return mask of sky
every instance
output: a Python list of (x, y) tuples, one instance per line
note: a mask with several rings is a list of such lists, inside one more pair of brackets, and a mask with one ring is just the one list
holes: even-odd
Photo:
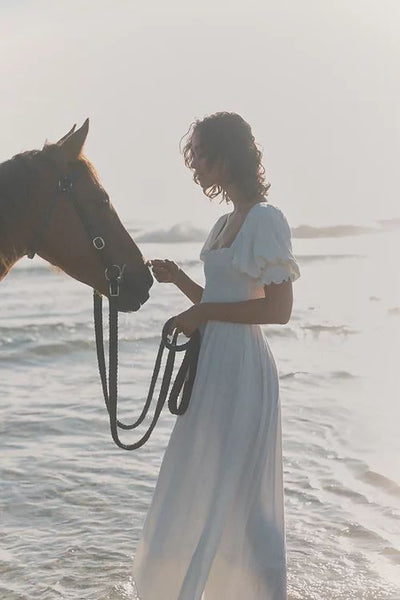
[(59, 138), (73, 125), (90, 117), (90, 130), (85, 151), (96, 167), (123, 222), (169, 226), (182, 221), (207, 228), (231, 208), (205, 197), (184, 165), (178, 143), (194, 120), (221, 110), (237, 112), (249, 122), (262, 151), (268, 179), (272, 183), (268, 200), (282, 209), (292, 227), (303, 225), (369, 224), (378, 219), (400, 217), (399, 198), (400, 114), (397, 106), (400, 95), (400, 1), (391, 0), (249, 0), (242, 4), (226, 0), (179, 0), (144, 2), (121, 0), (22, 0), (0, 2), (0, 85), (2, 112), (0, 160)]

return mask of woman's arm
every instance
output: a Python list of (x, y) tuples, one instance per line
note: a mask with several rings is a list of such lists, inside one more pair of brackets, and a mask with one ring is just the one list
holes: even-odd
[(292, 292), (292, 283), (289, 281), (278, 284), (271, 284), (264, 286), (265, 298), (261, 298), (235, 302), (198, 302), (187, 310), (175, 316), (172, 327), (190, 337), (199, 326), (208, 321), (221, 321), (250, 324), (284, 324), (288, 322), (291, 314), (293, 297)]
[(166, 259), (153, 259), (147, 261), (146, 264), (152, 268), (153, 274), (158, 282), (165, 283), (173, 283), (195, 304), (200, 303), (204, 289), (187, 275), (174, 261)]
[(174, 281), (175, 285), (195, 304), (200, 303), (204, 290), (204, 288), (191, 279), (180, 267), (175, 276)]
[(292, 281), (287, 281), (277, 284), (272, 283), (264, 286), (265, 298), (254, 299), (237, 302), (232, 302), (204, 303), (200, 305), (204, 321), (210, 320), (252, 324), (286, 324), (289, 320), (291, 315), (293, 300), (292, 285)]

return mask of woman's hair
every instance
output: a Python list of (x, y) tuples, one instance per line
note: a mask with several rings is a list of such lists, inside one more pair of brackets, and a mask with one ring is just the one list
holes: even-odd
[[(251, 202), (256, 197), (266, 196), (271, 184), (265, 182), (265, 170), (262, 164), (262, 153), (257, 147), (250, 125), (238, 114), (226, 112), (217, 112), (193, 123), (183, 138), (189, 136), (182, 150), (185, 164), (189, 169), (194, 170), (193, 161), (192, 138), (195, 133), (198, 138), (201, 151), (206, 157), (207, 162), (210, 167), (221, 159), (227, 165), (227, 183), (234, 183), (242, 193), (247, 202)], [(229, 197), (226, 191), (219, 185), (215, 184), (203, 191), (211, 199), (222, 193), (222, 199), (229, 203)], [(200, 183), (195, 172), (193, 178), (196, 184)]]

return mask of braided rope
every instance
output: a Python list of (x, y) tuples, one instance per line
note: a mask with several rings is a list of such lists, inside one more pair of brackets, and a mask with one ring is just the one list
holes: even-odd
[[(109, 296), (109, 362), (108, 385), (107, 378), (104, 345), (102, 310), (102, 297), (94, 290), (94, 316), (95, 336), (99, 371), (105, 403), (108, 411), (112, 438), (118, 447), (127, 450), (133, 450), (142, 446), (149, 438), (158, 420), (169, 391), (174, 365), (176, 352), (186, 351), (182, 362), (172, 387), (168, 400), (168, 408), (172, 414), (181, 415), (187, 410), (196, 373), (200, 343), (200, 334), (197, 329), (188, 341), (181, 345), (177, 345), (178, 330), (174, 329), (172, 342), (167, 339), (173, 325), (173, 318), (169, 319), (163, 327), (160, 344), (146, 401), (139, 418), (132, 424), (124, 424), (117, 418), (118, 386), (118, 312), (116, 304), (116, 298)], [(118, 429), (129, 430), (136, 428), (142, 423), (148, 412), (151, 405), (165, 347), (169, 350), (163, 377), (153, 419), (146, 433), (136, 442), (132, 444), (125, 444), (120, 440)], [(179, 406), (177, 400), (182, 388), (182, 398)]]

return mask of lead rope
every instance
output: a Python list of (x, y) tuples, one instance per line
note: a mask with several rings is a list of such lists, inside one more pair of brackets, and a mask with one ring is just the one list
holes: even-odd
[[(72, 203), (84, 227), (96, 250), (102, 251), (100, 258), (105, 268), (105, 276), (109, 284), (109, 380), (107, 385), (107, 376), (104, 349), (102, 307), (102, 297), (94, 290), (94, 309), (95, 335), (99, 370), (104, 398), (109, 415), (111, 432), (114, 441), (121, 449), (132, 450), (138, 448), (146, 442), (155, 426), (166, 399), (170, 385), (174, 365), (175, 353), (187, 350), (171, 390), (168, 402), (169, 409), (172, 414), (179, 415), (183, 414), (188, 406), (196, 372), (200, 341), (199, 330), (195, 331), (187, 343), (180, 345), (176, 344), (178, 333), (175, 328), (172, 343), (167, 339), (172, 326), (173, 318), (169, 319), (163, 327), (160, 346), (147, 399), (141, 415), (135, 423), (127, 425), (117, 419), (117, 401), (118, 391), (117, 386), (118, 364), (118, 319), (117, 298), (119, 294), (119, 286), (123, 278), (124, 266), (107, 265), (103, 253), (105, 242), (100, 236), (94, 235), (84, 212), (73, 195), (73, 183), (76, 178), (76, 174), (62, 176), (58, 179), (57, 188), (45, 214), (35, 231), (27, 251), (27, 256), (32, 259), (35, 255), (49, 222), (58, 199), (65, 193)], [(128, 430), (136, 428), (144, 419), (150, 407), (165, 347), (169, 349), (166, 365), (155, 413), (149, 429), (141, 439), (134, 444), (125, 444), (119, 439), (118, 428)], [(182, 400), (178, 407), (177, 398), (182, 388)]]
[[(110, 295), (109, 300), (109, 364), (108, 385), (107, 378), (104, 345), (102, 309), (102, 296), (94, 290), (94, 320), (96, 345), (99, 370), (103, 393), (110, 421), (111, 434), (116, 445), (125, 450), (133, 450), (142, 446), (149, 438), (156, 424), (166, 400), (172, 376), (176, 352), (186, 351), (172, 387), (168, 400), (168, 408), (172, 414), (183, 415), (188, 406), (196, 372), (200, 343), (200, 334), (197, 329), (187, 342), (181, 345), (176, 344), (178, 332), (175, 328), (172, 338), (172, 343), (168, 338), (172, 326), (173, 318), (169, 319), (165, 324), (162, 331), (161, 340), (147, 398), (141, 414), (137, 420), (131, 424), (122, 423), (117, 416), (117, 409), (118, 389), (117, 385), (118, 367), (118, 313), (115, 296)], [(139, 426), (146, 416), (152, 401), (165, 347), (169, 349), (164, 373), (153, 419), (146, 433), (136, 442), (132, 444), (124, 444), (119, 437), (118, 429), (130, 430)], [(182, 388), (182, 398), (179, 406), (177, 400)]]

